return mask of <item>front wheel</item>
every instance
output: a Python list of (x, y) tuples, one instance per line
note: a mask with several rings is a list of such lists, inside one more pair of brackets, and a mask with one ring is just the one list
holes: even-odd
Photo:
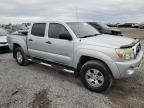
[(101, 92), (106, 90), (111, 87), (113, 80), (112, 76), (107, 68), (102, 62), (96, 61), (89, 61), (85, 63), (82, 67), (80, 73), (80, 77), (83, 84), (86, 88), (92, 91), (97, 92)]
[(20, 48), (16, 48), (14, 52), (16, 61), (18, 64), (24, 66), (22, 65), (27, 65), (29, 63), (25, 54), (22, 48), (18, 47)]

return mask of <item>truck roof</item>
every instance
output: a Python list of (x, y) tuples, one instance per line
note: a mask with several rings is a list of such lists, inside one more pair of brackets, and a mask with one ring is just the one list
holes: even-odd
[(75, 23), (82, 22), (86, 22), (86, 23), (90, 21), (57, 21), (53, 20), (51, 21), (44, 21), (32, 22), (33, 23), (54, 23), (52, 22), (57, 23)]

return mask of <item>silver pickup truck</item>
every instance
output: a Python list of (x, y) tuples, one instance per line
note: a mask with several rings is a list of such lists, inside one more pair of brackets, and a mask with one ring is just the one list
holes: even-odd
[(13, 51), (13, 56), (16, 60), (19, 65), (26, 65), (31, 61), (42, 64), (47, 64), (53, 67), (57, 67), (61, 69), (69, 70), (73, 70), (74, 74), (77, 76), (79, 76), (84, 86), (88, 89), (95, 92), (100, 92), (110, 88), (114, 79), (120, 79), (129, 77), (133, 75), (138, 69), (141, 63), (143, 57), (143, 53), (141, 50), (141, 46), (140, 41), (130, 38), (118, 36), (111, 35), (101, 34), (94, 28), (90, 25), (86, 23), (82, 22), (57, 22), (53, 21), (51, 22), (43, 22), (33, 23), (30, 28), (27, 35), (12, 35), (7, 38), (10, 49)]

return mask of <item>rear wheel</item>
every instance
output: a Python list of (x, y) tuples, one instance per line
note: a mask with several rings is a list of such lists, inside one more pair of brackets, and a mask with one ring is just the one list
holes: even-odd
[(82, 82), (86, 88), (92, 91), (97, 92), (101, 92), (106, 90), (111, 87), (113, 80), (112, 76), (106, 66), (102, 63), (98, 61), (89, 61), (85, 63), (82, 67), (80, 73), (80, 77)]
[(16, 61), (18, 64), (24, 66), (22, 65), (27, 65), (29, 63), (27, 59), (27, 57), (24, 52), (22, 48), (18, 47), (20, 48), (16, 48), (14, 52), (14, 54)]

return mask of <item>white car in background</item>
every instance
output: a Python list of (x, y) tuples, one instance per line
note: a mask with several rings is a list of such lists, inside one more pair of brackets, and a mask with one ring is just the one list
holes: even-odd
[(8, 35), (6, 30), (5, 30), (1, 28), (0, 29), (0, 52), (9, 51), (9, 49), (7, 39), (7, 35)]
[(139, 24), (139, 29), (144, 29), (144, 23), (140, 23), (142, 24)]

